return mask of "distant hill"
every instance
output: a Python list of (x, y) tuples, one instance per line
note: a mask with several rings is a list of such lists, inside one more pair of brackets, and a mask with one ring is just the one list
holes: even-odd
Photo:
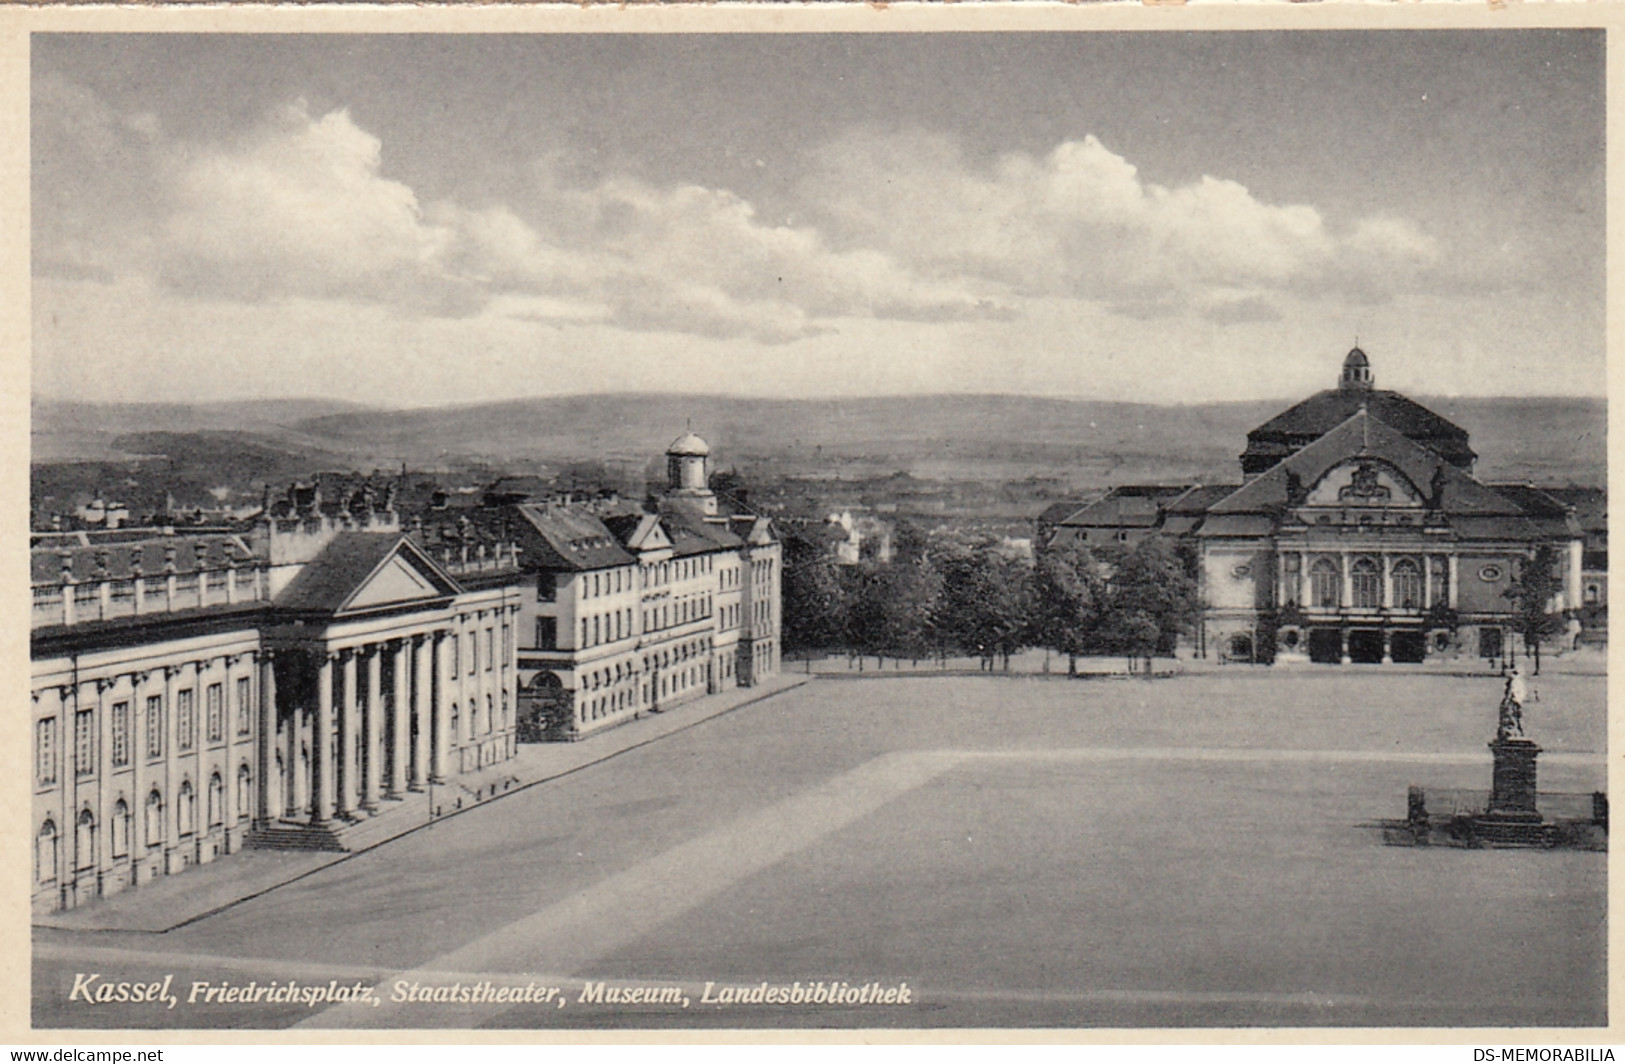
[(294, 426), (303, 420), (344, 411), (361, 411), (361, 405), (338, 400), (284, 399), (248, 400), (198, 404), (120, 403), (89, 403), (36, 398), (32, 403), (32, 462), (121, 460), (131, 455), (118, 441), (120, 437), (153, 432), (194, 433), (216, 431), (243, 432), (287, 437), (287, 444), (321, 447), (321, 441), (301, 441)]
[[(244, 448), (243, 465), (267, 464), (280, 470), (302, 457), (310, 468), (392, 468), (404, 462), (419, 470), (472, 465), (511, 466), (596, 459), (650, 461), (689, 424), (710, 442), (721, 466), (761, 462), (785, 473), (854, 475), (900, 470), (935, 479), (999, 480), (1058, 473), (1082, 487), (1132, 481), (1235, 480), (1246, 432), (1290, 404), (1283, 400), (1170, 406), (1009, 396), (940, 396), (838, 400), (771, 400), (660, 394), (615, 394), (531, 399), (427, 409), (385, 410), (338, 402), (296, 400), (173, 406), (34, 402), (34, 462), (101, 460), (196, 449), (172, 434), (223, 432), (200, 441), (205, 448)], [(1606, 483), (1606, 403), (1601, 400), (1558, 398), (1425, 399), (1420, 401), (1470, 431), (1481, 478), (1600, 485)]]

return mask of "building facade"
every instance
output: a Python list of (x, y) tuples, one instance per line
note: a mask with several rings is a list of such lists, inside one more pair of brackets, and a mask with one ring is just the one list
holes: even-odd
[(1587, 605), (1600, 605), (1605, 583), (1605, 504), (1600, 490), (1483, 483), (1471, 474), (1476, 458), (1466, 432), (1404, 396), (1375, 389), (1369, 358), (1358, 347), (1348, 354), (1337, 386), (1292, 407), (1248, 434), (1240, 484), (1120, 488), (1095, 503), (1053, 507), (1040, 520), (1041, 545), (1132, 543), (1151, 533), (1186, 537), (1197, 545), (1200, 616), (1194, 642), (1197, 655), (1220, 660), (1345, 663), (1419, 662), (1444, 657), (1504, 659), (1512, 654), (1515, 602), (1507, 592), (1542, 547), (1550, 549), (1558, 589), (1547, 608), (1570, 616), (1572, 628)]
[(38, 537), (32, 552), (31, 681), (33, 761), (34, 908), (69, 908), (256, 845), (274, 845), (313, 833), (340, 847), (346, 827), (391, 811), (424, 787), (513, 756), (516, 741), (518, 572), (513, 551), (436, 560), (404, 534), (390, 509), (333, 516), (310, 504), (264, 513), (249, 530), (176, 534), (151, 528)]
[(521, 504), (486, 514), (484, 520), (511, 531), (518, 545), (525, 576), (520, 622), (521, 731), (527, 739), (574, 739), (710, 693), (751, 685), (779, 670), (781, 546), (766, 518), (725, 512), (707, 485), (709, 447), (690, 432), (667, 449), (669, 483), (656, 511), (601, 515), (566, 506)]

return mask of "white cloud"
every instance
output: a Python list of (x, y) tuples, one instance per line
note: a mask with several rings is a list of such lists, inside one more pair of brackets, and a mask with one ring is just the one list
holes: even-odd
[(1393, 293), (1395, 276), (1415, 281), (1441, 257), (1434, 240), (1397, 217), (1360, 219), (1345, 231), (1335, 231), (1313, 205), (1264, 203), (1238, 182), (1207, 176), (1173, 188), (1145, 181), (1135, 166), (1092, 137), (1062, 143), (1042, 158), (1013, 152), (989, 167), (973, 167), (945, 137), (857, 133), (828, 145), (801, 190), (810, 210), (840, 244), (874, 247), (931, 276), (972, 275), (1028, 294), (1100, 300), (1135, 318), (1192, 312), (1218, 320), (1259, 320), (1272, 314), (1268, 300), (1289, 293), (1378, 298)]

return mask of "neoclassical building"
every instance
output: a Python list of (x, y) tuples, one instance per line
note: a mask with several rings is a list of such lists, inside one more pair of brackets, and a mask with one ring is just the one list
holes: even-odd
[(709, 446), (689, 432), (667, 448), (668, 484), (655, 512), (633, 511), (604, 516), (568, 506), (524, 503), (488, 511), (479, 517), (515, 538), (526, 577), (519, 626), (520, 714), (525, 738), (574, 739), (707, 694), (752, 685), (779, 670), (781, 546), (767, 519), (755, 515), (724, 513), (708, 483)]
[(512, 547), (433, 556), (404, 534), (391, 508), (330, 515), (308, 501), (265, 512), (250, 530), (188, 533), (148, 529), (38, 536), (32, 551), (31, 633), (33, 904), (37, 911), (71, 907), (259, 844), (341, 847), (352, 827), (422, 799), (423, 788), (511, 757), (515, 753), (517, 565)]
[(1359, 663), (1419, 662), (1443, 656), (1501, 658), (1511, 653), (1514, 604), (1505, 592), (1539, 547), (1549, 546), (1555, 555), (1559, 590), (1549, 608), (1566, 613), (1597, 605), (1597, 552), (1585, 549), (1599, 537), (1581, 512), (1604, 513), (1600, 491), (1481, 483), (1472, 473), (1476, 458), (1465, 431), (1402, 395), (1376, 389), (1368, 356), (1357, 347), (1346, 357), (1337, 386), (1305, 400), (1248, 433), (1240, 484), (1124, 487), (1087, 506), (1053, 507), (1040, 519), (1040, 544), (1132, 543), (1149, 533), (1185, 536), (1198, 547), (1200, 605), (1195, 651), (1204, 657), (1248, 661)]

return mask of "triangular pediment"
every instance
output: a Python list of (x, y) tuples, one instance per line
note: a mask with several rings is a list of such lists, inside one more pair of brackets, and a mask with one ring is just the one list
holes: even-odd
[(647, 516), (640, 523), (627, 542), (627, 547), (634, 550), (646, 552), (672, 548), (672, 541), (656, 517)]
[(1359, 506), (1419, 508), (1425, 504), (1425, 498), (1398, 469), (1386, 462), (1368, 457), (1360, 457), (1332, 467), (1310, 491), (1303, 505), (1310, 507), (1338, 507)]
[(407, 557), (397, 553), (386, 560), (355, 592), (346, 605), (348, 611), (442, 597), (447, 591), (436, 584), (433, 576), (416, 565)]

